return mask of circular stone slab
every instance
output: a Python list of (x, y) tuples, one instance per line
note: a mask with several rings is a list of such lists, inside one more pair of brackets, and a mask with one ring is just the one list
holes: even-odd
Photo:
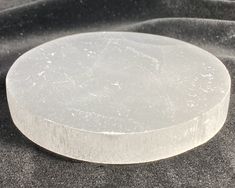
[(51, 151), (71, 158), (94, 162), (120, 164), (152, 161), (177, 155), (204, 143), (216, 134), (224, 124), (227, 114), (229, 101), (231, 80), (228, 72), (224, 65), (213, 55), (193, 45), (174, 39), (155, 35), (123, 32), (97, 32), (69, 36), (46, 43), (31, 50), (24, 54), (13, 64), (6, 78), (7, 96), (11, 114), (14, 122), (20, 131), (31, 140), (37, 144)]

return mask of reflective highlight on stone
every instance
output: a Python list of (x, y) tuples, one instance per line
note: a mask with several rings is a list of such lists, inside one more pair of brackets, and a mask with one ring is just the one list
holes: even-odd
[(96, 32), (69, 36), (46, 43), (31, 50), (24, 54), (13, 64), (6, 78), (7, 96), (11, 114), (14, 122), (21, 132), (31, 140), (41, 146), (56, 153), (75, 159), (101, 163), (111, 163), (115, 164), (136, 163), (158, 160), (179, 154), (204, 143), (216, 134), (223, 125), (226, 119), (229, 101), (231, 82), (228, 72), (223, 64), (213, 55), (193, 45), (177, 40), (156, 35), (122, 32)]

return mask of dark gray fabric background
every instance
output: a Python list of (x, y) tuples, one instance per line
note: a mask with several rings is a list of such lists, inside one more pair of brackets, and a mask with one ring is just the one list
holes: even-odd
[[(235, 87), (235, 1), (209, 0), (80, 0), (0, 0), (0, 187), (214, 187), (235, 187)], [(220, 132), (207, 143), (181, 155), (164, 160), (144, 164), (130, 165), (104, 165), (70, 160), (51, 153), (33, 144), (18, 131), (11, 120), (6, 99), (5, 88), (5, 77), (10, 66), (20, 55), (33, 47), (58, 37), (70, 34), (97, 30), (125, 30), (163, 35), (187, 41), (209, 51), (220, 59), (228, 69), (232, 78), (232, 92), (229, 113), (226, 123)]]

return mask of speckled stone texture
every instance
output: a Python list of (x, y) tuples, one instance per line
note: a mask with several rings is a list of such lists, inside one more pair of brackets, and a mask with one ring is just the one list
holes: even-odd
[[(50, 2), (44, 1), (22, 1), (22, 5), (13, 1), (6, 2), (6, 10), (1, 4), (0, 25), (0, 84), (0, 170), (0, 187), (214, 187), (231, 188), (235, 187), (235, 97), (234, 93), (235, 73), (235, 10), (235, 3), (231, 1), (188, 0), (178, 1), (173, 0), (161, 1), (139, 1), (121, 0), (99, 1), (99, 5), (94, 0), (72, 1), (55, 0)], [(232, 86), (229, 113), (226, 123), (219, 133), (207, 143), (189, 152), (161, 161), (135, 165), (101, 165), (69, 160), (52, 154), (33, 144), (19, 132), (11, 121), (6, 100), (5, 85), (5, 76), (12, 63), (23, 53), (35, 46), (59, 37), (79, 32), (97, 31), (100, 30), (124, 30), (142, 32), (163, 35), (183, 40), (199, 46), (217, 56), (225, 65), (229, 71), (232, 79)]]

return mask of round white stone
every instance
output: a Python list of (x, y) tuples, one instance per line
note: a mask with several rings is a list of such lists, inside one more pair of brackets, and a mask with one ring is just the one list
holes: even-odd
[(54, 152), (71, 158), (93, 162), (118, 164), (147, 162), (169, 157), (179, 154), (204, 143), (216, 134), (223, 125), (227, 115), (231, 82), (229, 74), (224, 65), (213, 55), (193, 45), (171, 38), (148, 34), (121, 32), (94, 32), (63, 37), (39, 46), (29, 51), (16, 60), (6, 77), (7, 96), (11, 115), (15, 124), (22, 133), (35, 143)]

